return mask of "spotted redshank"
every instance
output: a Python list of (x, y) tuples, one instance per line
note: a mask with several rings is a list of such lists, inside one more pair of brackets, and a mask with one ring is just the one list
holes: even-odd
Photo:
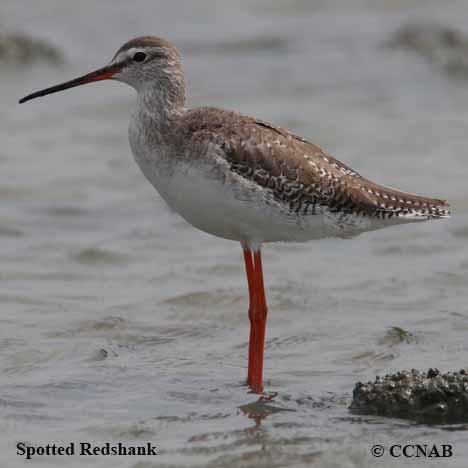
[(20, 102), (84, 84), (107, 79), (117, 80), (132, 86), (137, 92), (136, 104), (129, 126), (129, 140), (134, 157), (142, 172), (167, 203), (191, 224), (201, 230), (219, 237), (240, 242), (243, 249), (250, 301), (249, 309), (250, 331), (247, 383), (253, 393), (263, 393), (263, 360), (267, 311), (262, 268), (261, 249), (262, 243), (280, 241), (293, 242), (330, 237), (350, 238), (364, 232), (398, 224), (450, 217), (450, 208), (446, 201), (414, 195), (379, 185), (367, 179), (308, 141), (280, 127), (231, 111), (206, 107), (189, 109), (186, 105), (186, 88), (180, 54), (175, 46), (163, 39), (155, 37), (139, 37), (124, 44), (106, 66), (86, 75), (26, 96)]

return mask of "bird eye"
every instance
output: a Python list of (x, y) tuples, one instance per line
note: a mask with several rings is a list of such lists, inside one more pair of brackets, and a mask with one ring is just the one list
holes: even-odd
[(138, 62), (142, 62), (146, 60), (147, 56), (148, 55), (143, 52), (136, 52), (133, 57), (133, 61)]

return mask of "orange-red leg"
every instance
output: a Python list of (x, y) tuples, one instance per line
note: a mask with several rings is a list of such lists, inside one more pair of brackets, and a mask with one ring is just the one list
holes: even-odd
[(244, 247), (244, 256), (248, 281), (250, 302), (249, 307), (250, 332), (249, 349), (249, 356), (248, 375), (247, 382), (253, 393), (263, 393), (263, 370), (264, 350), (267, 308), (263, 278), (261, 255), (260, 250), (254, 251)]
[[(244, 248), (244, 257), (247, 277), (249, 293), (249, 309), (248, 313), (250, 322), (252, 321), (253, 314), (253, 310), (255, 306), (255, 286), (254, 269), (253, 254), (251, 250), (247, 248)], [(249, 386), (252, 379), (253, 351), (253, 347), (250, 345), (253, 341), (253, 329), (251, 325), (250, 330), (249, 348), (248, 371), (248, 375), (247, 382)]]

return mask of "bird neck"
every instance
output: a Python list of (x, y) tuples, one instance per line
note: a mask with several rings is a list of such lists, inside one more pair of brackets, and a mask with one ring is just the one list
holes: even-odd
[(180, 116), (186, 111), (186, 87), (184, 78), (182, 72), (178, 73), (163, 73), (156, 79), (148, 82), (138, 90), (137, 107), (137, 112), (143, 117), (161, 125), (170, 124), (171, 121)]

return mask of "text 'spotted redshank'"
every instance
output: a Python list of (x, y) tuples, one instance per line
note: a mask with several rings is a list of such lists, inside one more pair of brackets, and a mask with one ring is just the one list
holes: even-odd
[(196, 228), (216, 236), (240, 242), (244, 255), (250, 300), (249, 310), (250, 334), (247, 383), (253, 393), (263, 393), (263, 362), (267, 309), (262, 270), (261, 247), (264, 242), (297, 242), (328, 237), (350, 238), (364, 232), (398, 224), (450, 217), (450, 208), (446, 201), (401, 192), (370, 181), (308, 141), (274, 125), (230, 111), (209, 107), (187, 108), (186, 88), (180, 54), (176, 47), (164, 39), (149, 36), (132, 39), (119, 49), (108, 65), (83, 76), (29, 95), (21, 99), (20, 103), (45, 95), (95, 81), (110, 79), (125, 82), (137, 91), (137, 102), (129, 126), (129, 138), (132, 151), (137, 163), (146, 177), (170, 206)]

